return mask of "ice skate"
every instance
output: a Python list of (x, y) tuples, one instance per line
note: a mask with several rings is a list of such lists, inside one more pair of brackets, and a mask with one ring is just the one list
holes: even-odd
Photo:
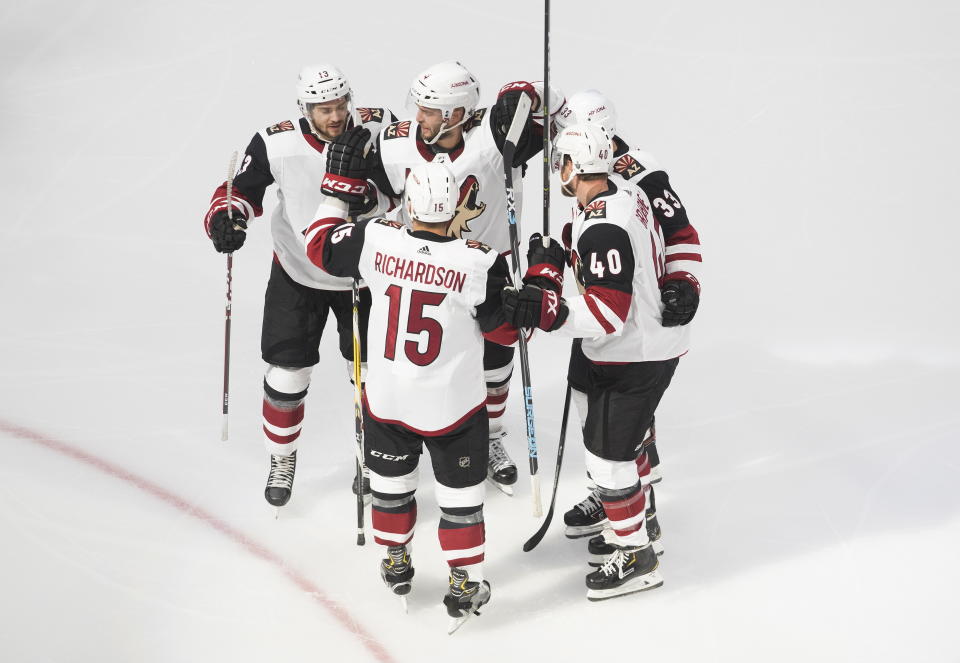
[(598, 491), (594, 489), (586, 498), (564, 514), (564, 521), (566, 526), (565, 535), (569, 538), (579, 538), (589, 536), (601, 532), (609, 522), (606, 516)]
[(486, 604), (490, 599), (491, 593), (490, 583), (485, 580), (478, 582), (470, 581), (467, 571), (459, 568), (450, 569), (449, 590), (444, 597), (443, 602), (451, 619), (448, 628), (448, 634), (452, 634), (474, 615), (479, 615), (479, 608)]
[[(588, 565), (596, 567), (601, 566), (606, 559), (616, 550), (615, 546), (607, 542), (605, 532), (592, 538), (588, 542)], [(646, 519), (646, 528), (651, 547), (658, 557), (663, 555), (664, 549), (662, 542), (660, 540), (662, 534), (655, 515), (648, 512)]]
[(505, 432), (490, 433), (489, 442), (489, 453), (487, 479), (495, 486), (507, 495), (513, 495), (513, 485), (517, 480), (517, 469), (515, 464), (504, 449), (502, 442)]
[(382, 559), (380, 567), (381, 576), (385, 585), (399, 598), (405, 613), (407, 610), (406, 595), (410, 592), (415, 571), (412, 565), (411, 558), (405, 545), (387, 547), (387, 558)]
[(296, 466), (296, 449), (290, 455), (283, 455), (271, 454), (270, 469), (265, 490), (265, 499), (272, 505), (279, 508), (287, 504), (291, 495)]
[[(365, 505), (369, 505), (372, 500), (372, 495), (370, 486), (369, 471), (365, 464), (362, 469), (362, 474), (363, 478), (362, 482), (363, 488), (363, 501)], [(352, 482), (352, 487), (351, 489), (353, 494), (357, 496), (358, 488), (358, 478), (356, 474), (355, 475)]]
[(640, 547), (623, 548), (617, 547), (599, 568), (586, 576), (587, 598), (592, 601), (597, 601), (656, 588), (663, 584), (663, 580), (658, 571), (659, 563), (651, 545)]

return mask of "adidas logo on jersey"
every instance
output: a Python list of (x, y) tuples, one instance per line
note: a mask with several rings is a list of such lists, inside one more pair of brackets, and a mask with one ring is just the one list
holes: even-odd
[(431, 255), (431, 253), (428, 246), (424, 244), (424, 246), (420, 248), (417, 252), (420, 254), (429, 255)]

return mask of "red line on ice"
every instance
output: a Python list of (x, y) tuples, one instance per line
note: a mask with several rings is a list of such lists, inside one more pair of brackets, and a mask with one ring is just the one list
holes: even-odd
[(340, 604), (326, 596), (324, 592), (303, 575), (291, 568), (276, 554), (210, 513), (152, 482), (110, 462), (34, 431), (0, 419), (0, 430), (15, 437), (32, 442), (85, 464), (132, 485), (188, 515), (192, 516), (205, 523), (229, 538), (255, 556), (278, 567), (297, 587), (309, 594), (324, 608), (348, 631), (358, 638), (363, 646), (381, 663), (395, 663), (393, 659), (384, 647)]

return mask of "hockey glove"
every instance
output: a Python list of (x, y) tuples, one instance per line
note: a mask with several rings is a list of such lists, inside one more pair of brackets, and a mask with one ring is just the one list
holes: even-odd
[(326, 173), (323, 178), (321, 186), (323, 193), (340, 199), (348, 203), (365, 202), (368, 186), (366, 181), (369, 168), (368, 157), (363, 153), (371, 134), (367, 128), (355, 127), (340, 135), (327, 145)]
[[(501, 88), (497, 100), (491, 110), (493, 125), (501, 141), (505, 139), (517, 110), (520, 98), (524, 93), (531, 98), (533, 107), (540, 103), (534, 87), (530, 83), (523, 81), (518, 81), (507, 84)], [(528, 119), (516, 144), (517, 150), (512, 166), (516, 168), (521, 167), (524, 163), (522, 156), (524, 152), (524, 148), (530, 139), (531, 131), (531, 123)]]
[(503, 310), (507, 321), (517, 328), (538, 328), (548, 332), (558, 329), (566, 321), (569, 311), (565, 302), (556, 291), (548, 289), (543, 289), (533, 285), (526, 285), (518, 291), (512, 287), (503, 288), (502, 297)]
[(528, 267), (522, 283), (562, 292), (564, 266), (567, 260), (566, 253), (562, 245), (553, 238), (549, 238), (549, 244), (545, 248), (543, 244), (543, 236), (539, 233), (534, 233), (530, 238), (527, 256)]
[(234, 208), (233, 213), (233, 219), (229, 218), (228, 211), (224, 209), (216, 212), (210, 217), (209, 230), (209, 236), (213, 243), (215, 250), (221, 253), (231, 253), (241, 248), (244, 243), (246, 235), (247, 221), (245, 217)]
[(693, 319), (699, 304), (699, 291), (689, 280), (683, 278), (668, 279), (661, 289), (661, 300), (665, 306), (662, 315), (662, 326), (668, 327), (688, 324)]

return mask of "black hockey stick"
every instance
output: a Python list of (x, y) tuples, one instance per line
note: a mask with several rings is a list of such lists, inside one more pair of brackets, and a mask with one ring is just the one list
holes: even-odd
[[(503, 154), (507, 211), (510, 238), (512, 271), (515, 285), (519, 286), (521, 278), (519, 251), (519, 234), (517, 226), (513, 177), (513, 163), (517, 142), (528, 120), (531, 104), (530, 96), (521, 95), (504, 143)], [(538, 454), (535, 430), (531, 382), (526, 337), (521, 329), (518, 341), (527, 429), (528, 450), (532, 492), (534, 517), (541, 517), (542, 509), (538, 471)]]
[[(229, 375), (232, 315), (232, 277), (233, 253), (229, 252), (226, 258), (226, 293), (225, 316), (223, 385), (222, 396), (222, 421), (221, 440), (225, 442), (228, 438), (229, 388)], [(229, 223), (232, 225), (232, 191), (238, 154), (235, 150), (231, 157), (228, 167), (228, 177), (226, 183), (226, 198)]]
[(549, 56), (550, 12), (550, 0), (545, 0), (544, 15), (544, 67), (543, 96), (541, 107), (544, 119), (543, 134), (543, 241), (544, 248), (549, 245), (550, 216), (549, 212), (550, 204), (550, 181), (551, 169), (550, 165), (551, 147), (550, 109), (549, 98)]
[(363, 437), (361, 374), (361, 358), (359, 328), (359, 280), (354, 278), (352, 286), (352, 315), (353, 337), (353, 366), (356, 457), (357, 514), (357, 546), (365, 546), (364, 520), (363, 471), (364, 442)]
[(553, 489), (550, 503), (546, 517), (540, 528), (523, 545), (523, 552), (530, 552), (541, 542), (551, 523), (554, 512), (557, 493), (565, 445), (565, 439), (571, 399), (571, 388), (568, 382), (564, 403), (561, 428), (558, 447)]

